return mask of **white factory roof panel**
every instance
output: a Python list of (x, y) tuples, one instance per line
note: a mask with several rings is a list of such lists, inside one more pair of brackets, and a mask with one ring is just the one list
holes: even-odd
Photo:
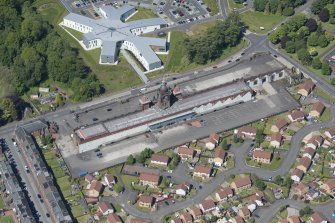
[(106, 133), (108, 133), (108, 132), (105, 128), (103, 124), (98, 124), (90, 126), (89, 126), (85, 128), (79, 129), (76, 131), (79, 137), (83, 138), (84, 139), (92, 137)]
[(164, 110), (159, 109), (155, 107), (149, 109), (144, 111), (121, 118), (112, 120), (104, 123), (104, 125), (110, 133), (116, 131), (142, 123), (152, 121), (163, 117), (172, 114), (186, 110), (190, 110), (196, 107), (210, 102), (215, 100), (237, 94), (242, 92), (252, 90), (243, 82), (238, 82), (233, 84), (217, 88), (218, 89), (208, 91), (185, 98), (182, 100), (178, 101), (170, 107)]

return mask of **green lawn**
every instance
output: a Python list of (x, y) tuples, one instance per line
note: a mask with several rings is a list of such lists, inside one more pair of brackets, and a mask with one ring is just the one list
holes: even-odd
[[(67, 32), (57, 25), (62, 21), (67, 12), (58, 0), (37, 0), (34, 4), (38, 11), (43, 15), (45, 15), (45, 19), (52, 23), (59, 34), (63, 38), (73, 47), (78, 49), (80, 56), (84, 61), (91, 69), (94, 74), (96, 74), (101, 83), (103, 84), (107, 92), (113, 92), (122, 90), (137, 86), (141, 84), (142, 82), (130, 67), (128, 63), (122, 58), (120, 58), (121, 62), (117, 66), (109, 65), (98, 65), (100, 50), (85, 51), (75, 39), (70, 36)], [(46, 83), (58, 86), (59, 83), (57, 83), (47, 80)], [(71, 96), (71, 89), (67, 89), (64, 85), (63, 87)]]
[(210, 15), (215, 15), (219, 13), (219, 11), (218, 0), (203, 0), (203, 1), (206, 5), (211, 10)]
[(88, 214), (77, 218), (77, 222), (80, 223), (87, 223), (89, 218), (90, 218), (90, 214), (89, 216)]
[[(258, 33), (263, 34), (269, 31), (276, 25), (280, 23), (284, 18), (283, 16), (277, 16), (272, 14), (270, 15), (264, 15), (264, 13), (262, 12), (248, 11), (240, 15), (242, 20), (246, 25), (251, 32), (255, 32)], [(260, 30), (260, 27), (264, 27), (264, 30)]]
[(133, 21), (141, 19), (154, 18), (158, 17), (157, 14), (155, 14), (152, 10), (144, 8), (138, 8), (137, 11), (138, 12), (126, 21), (128, 22)]
[(201, 65), (194, 63), (190, 63), (187, 58), (186, 49), (183, 43), (188, 34), (179, 31), (175, 31), (171, 33), (171, 39), (170, 48), (166, 64), (164, 69), (162, 70), (150, 73), (147, 75), (150, 79), (154, 79), (162, 76), (167, 73), (171, 74), (184, 72), (192, 70), (198, 68), (205, 67), (218, 62), (234, 54), (247, 46), (248, 43), (243, 39), (237, 46), (230, 48), (224, 49), (222, 56), (214, 61), (209, 62), (205, 65)]
[(126, 175), (121, 175), (121, 177), (124, 183), (125, 187), (127, 187), (129, 190), (131, 187), (131, 183), (133, 182), (137, 183), (135, 182), (138, 182), (138, 177), (134, 176)]
[(80, 32), (73, 29), (67, 28), (68, 27), (63, 27), (64, 29), (70, 33), (76, 38), (80, 41), (83, 40), (83, 33)]
[(84, 209), (79, 205), (75, 206), (72, 206), (71, 208), (71, 212), (76, 219), (78, 217), (84, 215)]
[(335, 102), (334, 101), (334, 98), (326, 92), (321, 89), (321, 88), (318, 87), (314, 89), (314, 94), (318, 96), (319, 97), (321, 97), (327, 100), (331, 103)]
[(228, 0), (228, 2), (229, 10), (233, 10), (234, 8), (239, 9), (243, 8), (245, 6), (243, 4), (237, 3), (233, 0)]
[(0, 223), (15, 223), (15, 222), (12, 216), (2, 216), (4, 217), (0, 217)]
[(203, 34), (207, 29), (214, 26), (214, 25), (218, 22), (214, 20), (214, 21), (205, 22), (205, 23), (196, 24), (191, 27), (191, 32), (187, 33), (187, 34), (191, 36), (195, 36)]
[(275, 158), (273, 158), (270, 164), (263, 164), (259, 165), (258, 163), (251, 159), (250, 161), (247, 161), (247, 164), (251, 166), (259, 167), (263, 169), (271, 170), (275, 170), (279, 168), (283, 160), (283, 158), (281, 158), (278, 160)]
[(6, 208), (5, 207), (5, 205), (3, 200), (1, 196), (0, 197), (0, 209)]
[(331, 115), (329, 107), (328, 109), (327, 107), (321, 116), (320, 119), (322, 122), (326, 122), (330, 120), (330, 115)]

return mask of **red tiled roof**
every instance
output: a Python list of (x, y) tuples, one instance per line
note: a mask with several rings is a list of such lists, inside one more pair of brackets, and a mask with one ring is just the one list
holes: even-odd
[(325, 106), (319, 101), (315, 103), (312, 105), (312, 111), (315, 111), (321, 114), (325, 108)]
[(237, 188), (243, 187), (247, 185), (251, 184), (251, 181), (249, 176), (245, 176), (247, 177), (242, 177), (234, 181)]
[(333, 179), (328, 179), (325, 183), (330, 189), (331, 190), (335, 188), (335, 178), (331, 178)]
[(118, 223), (123, 221), (121, 219), (117, 214), (113, 213), (114, 214), (109, 214), (107, 217), (107, 221), (110, 223)]
[(282, 136), (279, 132), (275, 132), (273, 133), (272, 133), (271, 137), (271, 141), (275, 141), (280, 142), (282, 141)]
[(327, 219), (319, 212), (314, 212), (311, 217), (311, 223), (321, 223), (323, 221), (327, 221)]
[(141, 173), (139, 179), (141, 181), (151, 182), (158, 183), (160, 178), (160, 176), (158, 175), (145, 173)]
[(327, 132), (329, 132), (330, 136), (333, 137), (335, 136), (335, 127), (330, 128)]
[(289, 124), (286, 120), (281, 118), (282, 119), (278, 119), (275, 123), (274, 125), (280, 130)]
[(295, 215), (293, 215), (287, 218), (290, 219), (292, 223), (300, 223), (301, 222), (299, 216)]
[(245, 126), (244, 126), (238, 129), (238, 133), (241, 133), (239, 134), (244, 133), (251, 134), (255, 135), (257, 131), (257, 129), (249, 125)]
[(302, 157), (299, 161), (299, 165), (301, 165), (305, 167), (307, 170), (309, 168), (312, 162), (310, 158), (308, 157)]
[(222, 199), (226, 198), (230, 195), (233, 195), (233, 191), (230, 187), (226, 187), (217, 192), (217, 195), (218, 193), (220, 199)]
[(113, 210), (113, 208), (111, 204), (106, 202), (99, 202), (98, 207), (99, 205), (99, 209), (103, 212), (101, 213), (104, 213), (109, 210)]
[(138, 202), (141, 203), (149, 204), (153, 204), (155, 199), (153, 198), (155, 197), (145, 195), (141, 195), (139, 198)]
[(190, 213), (186, 212), (182, 214), (181, 217), (184, 221), (188, 222), (192, 222), (193, 220), (192, 215)]
[(300, 111), (293, 111), (291, 114), (292, 119), (295, 120), (304, 118), (305, 116), (304, 112)]
[(196, 165), (194, 171), (195, 173), (210, 174), (211, 174), (212, 169), (211, 167), (207, 167), (202, 165)]
[(227, 152), (220, 148), (217, 148), (214, 153), (213, 159), (214, 158), (219, 158), (223, 159), (227, 156)]
[(268, 151), (259, 150), (255, 150), (253, 153), (253, 156), (256, 158), (258, 158), (270, 160), (272, 155), (272, 153)]
[(90, 190), (94, 190), (100, 192), (102, 190), (103, 186), (99, 181), (93, 180), (95, 181), (92, 181), (89, 188)]
[(105, 176), (108, 182), (109, 183), (117, 181), (116, 180), (116, 179), (113, 175), (109, 174), (106, 174)]
[(169, 157), (165, 155), (153, 154), (151, 158), (151, 161), (162, 162), (167, 164), (169, 160)]
[(314, 82), (310, 79), (306, 80), (300, 87), (300, 89), (303, 89), (309, 92), (312, 90), (313, 90), (313, 89), (315, 86)]
[(295, 168), (292, 173), (292, 176), (296, 176), (300, 178), (302, 178), (304, 173), (302, 170)]
[(212, 209), (212, 208), (216, 207), (216, 206), (213, 200), (209, 199), (204, 201), (201, 203), (201, 204), (203, 208), (205, 211), (208, 210)]

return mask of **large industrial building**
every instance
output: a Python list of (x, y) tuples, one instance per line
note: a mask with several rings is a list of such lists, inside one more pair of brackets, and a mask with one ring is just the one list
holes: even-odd
[(124, 117), (110, 120), (102, 123), (80, 128), (75, 130), (74, 139), (79, 148), (79, 152), (84, 152), (95, 149), (126, 138), (162, 128), (173, 124), (180, 123), (190, 120), (194, 117), (220, 109), (232, 105), (249, 101), (253, 98), (253, 90), (243, 82), (239, 82), (223, 86), (197, 94), (192, 95), (181, 99), (182, 94), (177, 87), (171, 89), (164, 81), (152, 100), (144, 96), (140, 98), (139, 103), (144, 110)]
[(103, 18), (98, 20), (96, 20), (80, 15), (73, 13), (71, 13), (65, 16), (61, 25), (75, 30), (84, 33), (83, 38), (83, 43), (87, 50), (101, 48), (100, 63), (103, 64), (115, 64), (118, 60), (118, 55), (120, 48), (128, 50), (134, 55), (147, 71), (156, 69), (162, 66), (162, 62), (156, 54), (155, 52), (167, 52), (166, 39), (161, 38), (143, 37), (138, 35), (154, 31), (168, 25), (162, 18), (143, 19), (125, 23), (125, 20), (135, 12), (135, 8), (128, 5), (118, 8), (109, 5), (107, 6), (100, 6), (99, 11)]

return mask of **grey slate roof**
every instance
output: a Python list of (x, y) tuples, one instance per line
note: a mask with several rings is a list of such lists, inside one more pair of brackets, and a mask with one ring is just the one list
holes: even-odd
[(71, 13), (63, 18), (72, 21), (91, 27), (94, 31), (84, 34), (84, 40), (89, 41), (93, 40), (98, 39), (102, 40), (102, 49), (103, 55), (109, 55), (114, 57), (115, 59), (117, 54), (114, 43), (126, 41), (132, 42), (147, 61), (150, 64), (161, 60), (158, 57), (150, 47), (151, 46), (166, 47), (166, 39), (143, 37), (137, 36), (130, 31), (137, 28), (159, 25), (165, 25), (167, 24), (163, 19), (159, 18), (145, 19), (124, 23), (120, 19), (121, 16), (129, 11), (134, 9), (134, 7), (126, 5), (117, 9), (111, 6), (101, 6), (100, 9), (107, 13), (107, 18), (105, 18), (98, 20), (91, 19), (87, 17), (73, 13)]

